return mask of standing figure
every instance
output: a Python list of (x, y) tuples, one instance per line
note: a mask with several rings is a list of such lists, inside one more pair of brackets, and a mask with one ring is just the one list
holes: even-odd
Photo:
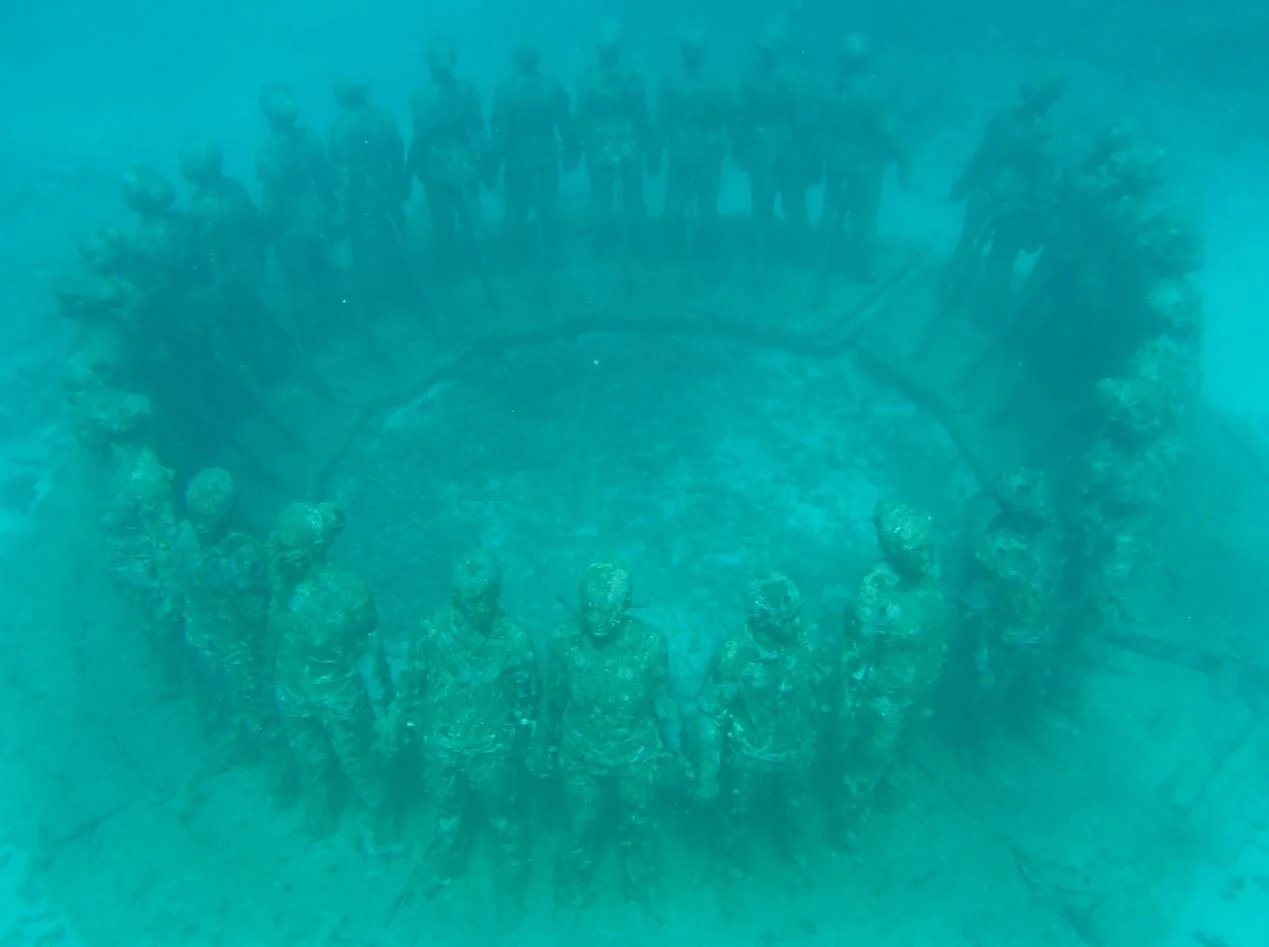
[(528, 834), (521, 787), (537, 721), (540, 691), (537, 661), (528, 633), (503, 612), (498, 602), (502, 575), (491, 557), (477, 552), (455, 566), (451, 604), (425, 620), (409, 652), (397, 705), (393, 705), (394, 727), (408, 726), (423, 755), (425, 772), (436, 807), (436, 825), (430, 855), (434, 866), (427, 894), (437, 893), (465, 871), (480, 820), (488, 826), (496, 845), (495, 891), (499, 906), (513, 917), (520, 910), (528, 872)]
[(185, 144), (179, 156), (182, 175), (192, 189), (185, 216), (190, 246), (191, 265), (209, 325), (227, 350), (222, 357), (248, 367), (256, 378), (278, 367), (288, 348), (286, 337), (267, 311), (259, 292), (267, 251), (258, 211), (243, 185), (223, 173), (223, 157), (219, 144), (201, 140)]
[(618, 808), (618, 837), (626, 897), (643, 905), (652, 920), (656, 915), (655, 887), (660, 873), (659, 839), (652, 809), (665, 756), (679, 754), (679, 721), (669, 673), (667, 641), (659, 630), (631, 616), (632, 588), (630, 573), (623, 567), (608, 562), (589, 565), (580, 583), (580, 616), (557, 629), (551, 644), (545, 708), (547, 766), (559, 765), (568, 821), (557, 874), (557, 898), (574, 907), (584, 906), (593, 899), (593, 883), (604, 813), (609, 796)]
[(340, 216), (349, 240), (357, 299), (364, 319), (381, 313), (385, 306), (409, 297), (409, 279), (406, 255), (406, 227), (403, 207), (409, 192), (409, 180), (405, 165), (405, 143), (394, 119), (384, 110), (370, 104), (368, 83), (354, 78), (343, 78), (333, 83), (333, 93), (340, 110), (329, 132), (328, 151), (334, 169)]
[(862, 280), (872, 279), (876, 245), (876, 232), (885, 168), (895, 163), (901, 187), (908, 187), (908, 164), (895, 135), (891, 110), (872, 70), (868, 42), (859, 35), (849, 35), (844, 42), (840, 54), (838, 76), (825, 104), (821, 131), (824, 139), (825, 187), (823, 218), (823, 247), (826, 265), (833, 266), (842, 229), (848, 232), (848, 267)]
[(257, 151), (256, 174), (261, 186), (263, 227), (273, 248), (296, 313), (296, 323), (303, 332), (317, 336), (328, 335), (336, 328), (345, 296), (330, 244), (337, 218), (335, 177), (319, 136), (297, 124), (298, 107), (292, 90), (286, 84), (272, 83), (261, 89), (259, 104), (271, 132), (268, 142)]
[(103, 386), (83, 393), (75, 405), (76, 433), (82, 452), (87, 490), (103, 534), (111, 576), (128, 602), (135, 608), (141, 631), (156, 655), (165, 689), (179, 694), (187, 674), (181, 596), (174, 569), (173, 548), (178, 530), (171, 485), (172, 472), (164, 467), (147, 441), (152, 407), (147, 397)]
[(175, 192), (171, 184), (153, 168), (138, 165), (123, 175), (123, 203), (139, 217), (139, 227), (112, 265), (133, 290), (130, 302), (133, 356), (155, 404), (171, 425), (189, 436), (223, 432), (226, 421), (252, 403), (252, 390), (239, 359), (231, 357), (212, 307), (196, 305), (207, 280), (197, 270), (196, 244), (190, 218), (174, 210)]
[(1062, 571), (1062, 543), (1056, 507), (1047, 480), (1038, 470), (1023, 469), (1002, 475), (994, 485), (999, 512), (973, 545), (962, 603), (962, 626), (968, 636), (979, 704), (973, 725), (983, 727), (998, 725), (1006, 714), (1032, 714), (1049, 689), (1061, 616), (1059, 610), (1059, 582)]
[(680, 47), (683, 68), (681, 74), (664, 82), (658, 95), (656, 121), (657, 146), (665, 148), (667, 165), (665, 216), (669, 253), (681, 258), (687, 250), (688, 238), (687, 214), (694, 209), (696, 216), (696, 251), (710, 256), (716, 249), (719, 199), (724, 159), (734, 113), (731, 91), (705, 68), (708, 46), (704, 34), (693, 30), (682, 37)]
[(561, 154), (565, 171), (575, 170), (579, 159), (579, 148), (567, 93), (558, 81), (539, 72), (539, 48), (530, 42), (518, 42), (512, 53), (513, 74), (500, 85), (496, 93), (492, 119), (493, 156), (504, 172), (506, 238), (514, 253), (556, 258), (561, 248), (558, 214), (559, 180)]
[(789, 247), (795, 250), (802, 246), (809, 228), (807, 192), (814, 175), (808, 138), (807, 97), (783, 62), (788, 40), (781, 25), (773, 24), (765, 28), (758, 42), (756, 62), (743, 78), (740, 85), (734, 153), (739, 167), (748, 174), (750, 183), (750, 214), (755, 230), (760, 265), (767, 263), (777, 235), (776, 203), (780, 203)]
[(127, 256), (128, 276), (144, 297), (150, 309), (162, 309), (172, 304), (188, 287), (191, 274), (189, 253), (190, 247), (185, 219), (175, 209), (175, 191), (170, 182), (155, 169), (148, 166), (134, 166), (125, 173), (122, 184), (122, 195), (125, 205), (138, 216), (139, 224), (131, 239)]
[[(376, 752), (379, 732), (375, 703), (388, 698), (387, 665), (376, 634), (377, 616), (373, 598), (363, 581), (326, 561), (326, 553), (344, 526), (342, 513), (332, 504), (293, 503), (282, 511), (268, 543), (273, 585), (269, 614), (269, 636), (276, 650), (277, 700), (298, 773), (309, 833), (317, 839), (332, 834), (337, 816), (332, 790), (337, 767), (343, 771), (358, 806), (360, 840), (368, 853), (385, 852), (394, 830), (383, 765)], [(370, 689), (359, 666), (368, 655), (374, 686)]]
[(751, 818), (771, 800), (783, 816), (777, 835), (798, 881), (806, 881), (806, 854), (813, 837), (812, 765), (824, 722), (826, 667), (802, 622), (800, 595), (796, 585), (784, 575), (775, 573), (750, 580), (746, 590), (746, 621), (744, 629), (724, 643), (705, 682), (699, 701), (701, 733), (700, 793), (707, 801), (722, 791), (724, 824), (719, 842), (727, 888), (724, 903), (739, 895), (750, 868), (746, 855)]
[(1166, 506), (1174, 483), (1186, 415), (1196, 391), (1192, 359), (1185, 349), (1167, 338), (1148, 343), (1132, 358), (1124, 377), (1103, 378), (1094, 388), (1101, 424), (1100, 434), (1083, 457), (1079, 472), (1079, 492), (1075, 525), (1078, 532), (1074, 570), (1078, 593), (1078, 610), (1062, 636), (1060, 670), (1069, 674), (1068, 695), (1077, 692), (1079, 681), (1073, 672), (1100, 658), (1097, 653), (1106, 638), (1140, 623), (1139, 598), (1143, 591), (1142, 566), (1159, 544), (1156, 534), (1158, 512)]
[(872, 806), (877, 789), (887, 780), (894, 766), (898, 744), (908, 726), (927, 712), (930, 697), (943, 667), (945, 610), (940, 571), (932, 544), (930, 518), (896, 501), (880, 501), (873, 517), (883, 558), (863, 577), (844, 641), (842, 677), (845, 692), (841, 701), (844, 775), (838, 813), (842, 844), (852, 844), (860, 822)]
[(953, 305), (971, 285), (980, 284), (979, 291), (989, 304), (999, 305), (1002, 295), (1009, 290), (1017, 257), (1024, 252), (1036, 252), (1045, 240), (1050, 216), (1055, 210), (1056, 167), (1049, 114), (1064, 93), (1065, 83), (1057, 76), (1021, 85), (1020, 103), (993, 116), (977, 149), (953, 186), (950, 199), (966, 203), (961, 233), (940, 288), (943, 305)]
[(265, 249), (259, 214), (245, 187), (238, 181), (224, 174), (222, 149), (214, 141), (198, 140), (186, 144), (180, 151), (179, 160), (182, 176), (192, 189), (185, 214), (194, 265), (202, 272), (203, 278), (224, 290), (228, 301), (255, 293), (263, 270)]
[(483, 175), (489, 174), (489, 143), (476, 85), (455, 77), (456, 51), (448, 41), (436, 39), (429, 43), (426, 56), (431, 75), (430, 85), (412, 94), (413, 135), (407, 160), (410, 173), (421, 181), (430, 214), (437, 272), (445, 273), (458, 264), (465, 248), (483, 269), (479, 189)]
[[(647, 216), (642, 183), (646, 161), (649, 171), (655, 174), (657, 155), (652, 147), (651, 126), (644, 81), (638, 71), (622, 62), (624, 40), (621, 25), (613, 20), (602, 25), (596, 45), (597, 59), (583, 74), (578, 82), (577, 119), (591, 192), (596, 252), (606, 258), (624, 240), (627, 248), (639, 249)], [(621, 195), (622, 217), (617, 216), (615, 202), (618, 189)]]
[(182, 522), (175, 550), (176, 569), (185, 601), (185, 642), (190, 651), (194, 677), (192, 695), (202, 714), (222, 716), (206, 722), (218, 726), (228, 722), (265, 764), (270, 786), (275, 794), (281, 791), (286, 774), (285, 743), (274, 699), (272, 657), (265, 649), (270, 592), (267, 555), (263, 542), (229, 525), (234, 498), (234, 482), (228, 471), (212, 468), (201, 471), (188, 483), (185, 493), (186, 521)]

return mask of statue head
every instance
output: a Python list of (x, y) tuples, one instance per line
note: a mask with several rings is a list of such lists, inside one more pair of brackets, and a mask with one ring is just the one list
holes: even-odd
[(1109, 432), (1118, 440), (1134, 443), (1156, 437), (1167, 429), (1171, 413), (1164, 385), (1160, 380), (1137, 377), (1122, 378), (1104, 378), (1095, 385), (1096, 400), (1102, 410)]
[(601, 65), (608, 66), (616, 65), (620, 59), (624, 49), (624, 32), (620, 20), (610, 18), (604, 21), (599, 30), (596, 40), (596, 50), (598, 59)]
[(1180, 340), (1188, 340), (1201, 335), (1203, 319), (1203, 296), (1189, 280), (1169, 277), (1153, 280), (1146, 289), (1145, 307), (1154, 328), (1163, 332), (1172, 338)]
[(185, 491), (185, 509), (191, 524), (200, 537), (213, 537), (220, 533), (226, 522), (233, 507), (235, 485), (231, 474), (221, 468), (209, 468), (201, 471), (190, 480)]
[(746, 586), (745, 597), (746, 619), (749, 630), (760, 644), (767, 647), (777, 647), (796, 640), (801, 630), (801, 606), (799, 590), (790, 578), (780, 573), (771, 573), (750, 579)]
[(789, 42), (788, 27), (782, 19), (777, 18), (767, 21), (760, 32), (756, 45), (760, 64), (770, 67), (775, 65), (786, 53)]
[(1048, 480), (1038, 469), (1022, 467), (1007, 471), (998, 476), (993, 486), (997, 502), (1005, 513), (1039, 522), (1048, 522), (1054, 518), (1054, 503)]
[(272, 128), (288, 128), (294, 125), (298, 118), (298, 104), (293, 91), (288, 84), (277, 82), (264, 85), (259, 94), (259, 108)]
[(435, 37), (427, 43), (425, 55), (426, 61), (434, 79), (447, 79), (451, 77), (456, 66), (457, 56), (456, 49), (453, 43), (444, 37)]
[(897, 571), (909, 575), (921, 575), (930, 572), (934, 566), (934, 556), (931, 518), (904, 503), (894, 500), (881, 500), (876, 507), (873, 519), (882, 553)]
[(198, 139), (186, 143), (179, 152), (179, 161), (182, 177), (191, 185), (198, 186), (215, 180), (220, 176), (223, 163), (223, 156), (220, 146), (213, 141), (206, 139)]
[(175, 202), (175, 190), (165, 177), (153, 167), (138, 165), (127, 170), (122, 178), (122, 195), (125, 206), (143, 216), (163, 213), (170, 209)]
[(91, 333), (67, 358), (62, 375), (62, 385), (69, 402), (76, 404), (89, 392), (109, 386), (123, 375), (126, 362), (124, 345), (116, 332), (107, 331)]
[(632, 603), (632, 581), (630, 571), (623, 566), (612, 562), (599, 562), (587, 567), (580, 582), (579, 595), (582, 628), (592, 638), (601, 641), (607, 641), (619, 635), (629, 621), (629, 613)]
[(81, 259), (86, 266), (95, 273), (102, 275), (112, 275), (117, 272), (127, 258), (128, 250), (128, 239), (115, 227), (101, 227), (79, 242), (77, 247)]
[(839, 48), (838, 58), (840, 70), (845, 73), (857, 73), (866, 70), (871, 62), (871, 48), (868, 40), (864, 35), (857, 33), (851, 33), (844, 37)]
[(1065, 94), (1067, 86), (1067, 77), (1061, 72), (1051, 72), (1044, 75), (1025, 80), (1020, 86), (1019, 95), (1022, 109), (1029, 114), (1038, 117), (1047, 114), (1061, 99)]
[(152, 404), (146, 396), (109, 387), (102, 387), (86, 393), (76, 406), (75, 427), (80, 440), (88, 446), (102, 447), (121, 442), (140, 439), (145, 434), (152, 417)]
[(358, 108), (366, 104), (369, 94), (369, 82), (360, 76), (348, 74), (335, 79), (332, 83), (332, 93), (336, 102), (341, 108), (350, 109)]
[(344, 518), (341, 510), (332, 502), (312, 503), (298, 502), (289, 505), (281, 512), (268, 541), (270, 561), (277, 574), (284, 579), (294, 581), (300, 579), (311, 567), (322, 559), (344, 527)]
[(1205, 236), (1198, 214), (1189, 209), (1177, 206), (1168, 206), (1155, 211), (1144, 221), (1139, 240), (1142, 250), (1157, 271), (1173, 277), (1181, 277), (1204, 269), (1206, 258)]
[(540, 61), (540, 49), (536, 43), (528, 40), (523, 40), (516, 43), (512, 50), (511, 57), (513, 69), (517, 75), (526, 76), (537, 75)]
[(694, 28), (684, 32), (680, 39), (680, 50), (683, 63), (687, 71), (695, 73), (702, 69), (708, 52), (708, 44), (704, 31)]
[(488, 633), (492, 628), (496, 616), (501, 588), (501, 570), (493, 557), (484, 552), (475, 552), (465, 557), (456, 564), (453, 570), (451, 601), (458, 616), (472, 628), (482, 633)]

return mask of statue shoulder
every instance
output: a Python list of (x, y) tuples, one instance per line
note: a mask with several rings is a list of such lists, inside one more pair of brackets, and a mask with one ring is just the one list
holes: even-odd
[(576, 621), (570, 619), (558, 625), (550, 637), (549, 650), (553, 658), (566, 658), (580, 645), (582, 632)]

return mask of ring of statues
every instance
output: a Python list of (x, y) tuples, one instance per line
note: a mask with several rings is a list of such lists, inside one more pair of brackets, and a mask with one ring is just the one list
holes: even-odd
[[(715, 74), (700, 34), (681, 39), (681, 71), (663, 78), (650, 105), (641, 72), (626, 64), (620, 30), (606, 26), (573, 96), (544, 70), (532, 45), (517, 45), (488, 119), (447, 42), (428, 46), (429, 81), (412, 96), (409, 142), (357, 79), (333, 84), (340, 111), (325, 140), (304, 124), (290, 88), (270, 84), (259, 98), (268, 133), (257, 154), (258, 201), (222, 170), (219, 148), (201, 141), (180, 152), (185, 198), (153, 167), (130, 168), (122, 182), (132, 230), (107, 228), (82, 243), (83, 272), (60, 290), (61, 311), (80, 326), (64, 380), (88, 488), (112, 573), (173, 694), (192, 703), (209, 731), (234, 733), (250, 750), (279, 805), (297, 799), (315, 838), (351, 819), (366, 855), (389, 857), (407, 850), (400, 815), (426, 796), (435, 807), (434, 836), (419, 860), (417, 894), (430, 898), (462, 875), (476, 829), (490, 836), (499, 908), (516, 916), (530, 872), (528, 800), (557, 785), (562, 808), (554, 881), (559, 903), (584, 907), (594, 895), (607, 798), (618, 808), (614, 840), (627, 896), (658, 917), (659, 800), (667, 795), (718, 816), (713, 856), (724, 906), (738, 912), (759, 798), (775, 795), (789, 874), (799, 880), (822, 820), (839, 848), (855, 845), (914, 733), (924, 733), (940, 687), (960, 694), (973, 741), (1010, 723), (1070, 710), (1099, 651), (1129, 620), (1133, 580), (1175, 468), (1183, 422), (1196, 398), (1203, 301), (1188, 277), (1202, 266), (1202, 236), (1170, 198), (1159, 154), (1121, 127), (1099, 129), (1078, 149), (1053, 131), (1064, 86), (1055, 77), (1028, 84), (993, 119), (950, 196), (966, 205), (961, 239), (947, 260), (876, 233), (887, 170), (907, 187), (909, 155), (866, 41), (846, 39), (833, 77), (801, 76), (778, 29), (764, 33), (738, 86)], [(527, 341), (595, 331), (722, 336), (812, 353), (846, 353), (934, 414), (980, 480), (982, 509), (955, 569), (929, 515), (902, 498), (884, 497), (875, 510), (876, 550), (838, 632), (811, 628), (798, 586), (780, 571), (754, 575), (744, 589), (745, 621), (722, 642), (691, 702), (675, 695), (664, 633), (633, 614), (635, 575), (599, 550), (545, 648), (502, 605), (500, 563), (478, 550), (454, 564), (451, 597), (420, 621), (391, 663), (381, 640), (373, 589), (328, 557), (345, 519), (321, 488), (366, 420), (414, 396), (458, 365)], [(582, 219), (560, 208), (560, 176), (585, 170), (592, 203)], [(735, 219), (718, 214), (723, 176), (748, 180), (750, 211)], [(649, 216), (643, 192), (648, 175), (665, 175), (664, 209)], [(499, 190), (502, 221), (486, 226), (484, 191)], [(416, 180), (428, 215), (421, 221), (406, 209)], [(822, 215), (812, 221), (808, 193), (823, 188)], [(379, 362), (387, 319), (396, 358)], [(392, 780), (407, 755), (419, 780)], [(816, 792), (812, 772), (831, 772), (830, 793)], [(647, 284), (672, 285), (675, 303), (648, 292)], [(352, 790), (342, 816), (337, 786)]]

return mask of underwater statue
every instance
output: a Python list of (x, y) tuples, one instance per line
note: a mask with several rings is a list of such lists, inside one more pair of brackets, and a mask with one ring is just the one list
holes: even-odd
[(900, 740), (913, 723), (926, 714), (944, 663), (946, 624), (944, 589), (932, 537), (930, 517), (898, 501), (881, 500), (873, 514), (882, 559), (863, 576), (852, 613), (848, 618), (842, 661), (841, 739), (845, 769), (838, 806), (838, 842), (849, 847), (895, 765)]
[(481, 823), (487, 826), (495, 845), (495, 889), (499, 909), (514, 917), (520, 910), (528, 875), (528, 829), (524, 795), (524, 778), (537, 727), (541, 688), (536, 657), (529, 634), (503, 611), (499, 603), (501, 572), (490, 556), (476, 552), (455, 564), (450, 604), (425, 620), (411, 644), (392, 711), (394, 737), (400, 741), (404, 727), (422, 755), (424, 776), (436, 807), (436, 826), (429, 854), (432, 870), (424, 888), (429, 896), (437, 893), (464, 872)]
[(973, 723), (976, 728), (999, 726), (1006, 716), (1028, 723), (1051, 687), (1061, 620), (1060, 582), (1064, 564), (1062, 532), (1055, 502), (1047, 478), (1038, 470), (1023, 468), (1001, 475), (993, 486), (999, 511), (972, 546), (961, 604), (961, 621), (971, 653), (978, 704)]
[(152, 166), (134, 166), (125, 173), (122, 184), (122, 196), (125, 206), (138, 216), (139, 224), (129, 240), (126, 275), (151, 304), (168, 303), (184, 289), (191, 275), (190, 241), (186, 218), (175, 209), (175, 191), (171, 183)]
[(287, 753), (274, 698), (272, 655), (267, 652), (267, 629), (270, 593), (269, 568), (265, 544), (252, 535), (232, 528), (229, 521), (234, 501), (234, 481), (227, 471), (211, 467), (192, 477), (185, 490), (186, 521), (182, 522), (174, 553), (185, 609), (185, 642), (190, 651), (193, 676), (192, 696), (210, 726), (229, 726), (264, 763), (272, 793), (281, 794), (287, 771)]
[(679, 722), (669, 670), (667, 641), (659, 630), (631, 615), (632, 587), (630, 572), (620, 565), (604, 562), (589, 565), (580, 582), (580, 615), (558, 628), (551, 642), (545, 709), (547, 769), (559, 767), (567, 821), (557, 874), (557, 898), (565, 905), (582, 908), (594, 898), (593, 884), (605, 812), (610, 801), (617, 806), (617, 836), (626, 897), (642, 905), (653, 921), (657, 911), (656, 891), (661, 865), (654, 803), (666, 759), (679, 757)]
[(559, 212), (559, 195), (561, 160), (565, 171), (573, 171), (579, 163), (579, 143), (568, 95), (561, 82), (540, 72), (540, 51), (534, 43), (519, 42), (512, 52), (512, 75), (501, 83), (495, 95), (491, 124), (493, 158), (502, 169), (506, 210), (506, 243), (517, 259), (537, 257), (548, 261), (557, 259), (563, 246)]
[(336, 178), (318, 134), (298, 124), (298, 106), (290, 86), (274, 82), (261, 89), (258, 103), (269, 127), (269, 138), (256, 155), (256, 175), (261, 187), (261, 217), (265, 235), (271, 243), (295, 311), (295, 320), (306, 342), (330, 336), (339, 325), (346, 294), (331, 248), (338, 226)]
[(457, 52), (448, 40), (434, 39), (428, 44), (426, 56), (431, 82), (411, 96), (413, 131), (407, 161), (411, 175), (421, 182), (430, 215), (437, 272), (443, 273), (463, 260), (464, 254), (475, 254), (477, 264), (484, 268), (479, 191), (483, 177), (487, 179), (491, 165), (491, 146), (483, 117), (478, 90), (472, 82), (456, 77)]
[(724, 906), (739, 898), (748, 872), (747, 844), (755, 813), (765, 811), (767, 802), (775, 802), (780, 820), (777, 835), (792, 872), (800, 883), (808, 881), (806, 856), (815, 836), (812, 772), (820, 737), (827, 721), (828, 696), (825, 691), (828, 667), (803, 624), (799, 589), (787, 576), (774, 573), (752, 579), (746, 587), (744, 628), (724, 642), (705, 681), (698, 701), (700, 732), (699, 793), (706, 801), (721, 795), (723, 823), (718, 842), (724, 875)]
[(222, 149), (212, 141), (198, 140), (184, 145), (179, 154), (181, 174), (192, 190), (185, 211), (192, 256), (203, 277), (224, 290), (229, 303), (255, 294), (264, 267), (265, 248), (258, 211), (244, 185), (224, 173)]
[(1076, 570), (1082, 589), (1081, 606), (1067, 640), (1064, 657), (1079, 664), (1096, 658), (1092, 650), (1101, 637), (1137, 620), (1134, 602), (1139, 590), (1134, 581), (1142, 560), (1152, 546), (1155, 516), (1167, 500), (1181, 451), (1181, 425), (1196, 383), (1186, 351), (1167, 339), (1143, 346), (1131, 361), (1129, 375), (1103, 379), (1096, 385), (1095, 396), (1103, 422), (1100, 434), (1083, 458), (1076, 520), (1079, 535)]
[[(389, 674), (377, 634), (377, 613), (372, 595), (362, 580), (327, 561), (326, 553), (345, 525), (341, 511), (331, 503), (293, 503), (282, 510), (268, 543), (273, 588), (269, 612), (269, 635), (276, 652), (276, 682), (278, 705), (297, 769), (309, 834), (318, 839), (334, 832), (337, 814), (333, 789), (340, 769), (347, 779), (357, 808), (360, 843), (367, 854), (390, 854), (395, 838), (395, 813), (389, 799), (384, 763), (379, 754), (381, 719), (386, 719)], [(360, 670), (363, 661), (369, 665), (373, 690)]]
[(835, 263), (843, 228), (847, 234), (846, 261), (848, 271), (862, 279), (872, 279), (876, 251), (876, 234), (885, 168), (894, 163), (901, 187), (907, 189), (909, 174), (907, 158), (899, 144), (890, 105), (873, 72), (869, 46), (866, 39), (854, 33), (845, 39), (839, 52), (838, 75), (826, 99), (819, 124), (824, 158), (825, 195), (822, 221), (823, 245), (827, 266)]
[(408, 297), (409, 282), (404, 205), (409, 195), (410, 182), (405, 163), (405, 142), (391, 114), (370, 103), (368, 83), (358, 78), (346, 77), (334, 81), (332, 89), (339, 111), (328, 134), (328, 153), (334, 172), (341, 227), (348, 237), (356, 296), (363, 319), (378, 315), (391, 303)]
[(755, 231), (759, 265), (769, 262), (778, 236), (776, 208), (779, 203), (784, 223), (785, 246), (797, 257), (803, 249), (809, 229), (808, 192), (818, 175), (814, 150), (810, 141), (809, 96), (787, 63), (788, 35), (780, 23), (767, 24), (758, 39), (756, 61), (742, 78), (739, 90), (733, 155), (741, 170), (748, 175), (750, 188), (750, 215)]
[(83, 461), (86, 487), (102, 532), (112, 579), (136, 611), (141, 631), (156, 655), (164, 687), (173, 693), (182, 691), (187, 669), (181, 593), (172, 556), (178, 528), (172, 486), (172, 472), (164, 467), (149, 444), (152, 404), (145, 396), (100, 386), (83, 394), (74, 405), (74, 423)]
[[(681, 259), (689, 250), (689, 236), (693, 237), (696, 254), (710, 257), (716, 250), (720, 194), (724, 160), (735, 116), (733, 97), (727, 85), (706, 68), (708, 44), (703, 32), (689, 31), (680, 39), (681, 71), (663, 81), (657, 100), (655, 133), (657, 149), (665, 149), (666, 188), (664, 213), (668, 256)], [(689, 235), (688, 213), (695, 211), (695, 222)]]
[(294, 345), (265, 305), (259, 290), (266, 263), (267, 247), (258, 210), (242, 184), (224, 174), (221, 148), (213, 142), (198, 140), (184, 145), (179, 156), (182, 175), (192, 189), (184, 215), (189, 238), (192, 276), (188, 312), (199, 312), (214, 350), (223, 361), (244, 367), (256, 383), (279, 372)]
[[(657, 156), (653, 148), (651, 121), (642, 74), (622, 61), (624, 38), (620, 23), (609, 20), (601, 28), (596, 44), (596, 62), (584, 71), (577, 84), (577, 123), (591, 194), (594, 248), (601, 258), (610, 256), (624, 243), (626, 249), (641, 250), (646, 218), (643, 178), (645, 169), (655, 173)], [(621, 216), (616, 209), (616, 193), (621, 192)]]
[(1018, 103), (993, 115), (977, 148), (951, 188), (951, 200), (966, 202), (960, 238), (947, 267), (940, 290), (941, 302), (948, 307), (965, 299), (999, 309), (1011, 286), (1016, 261), (1021, 253), (1034, 252), (1053, 237), (1054, 215), (1060, 214), (1054, 132), (1049, 118), (1053, 108), (1064, 97), (1066, 84), (1062, 77), (1055, 75), (1021, 84)]

